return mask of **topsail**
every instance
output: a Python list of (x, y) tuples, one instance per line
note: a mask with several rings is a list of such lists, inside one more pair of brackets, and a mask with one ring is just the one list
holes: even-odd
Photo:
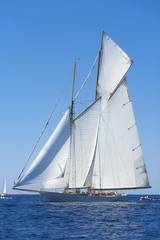
[(98, 85), (98, 92), (99, 96), (110, 96), (125, 75), (128, 70), (132, 64), (132, 61), (128, 56), (105, 32), (103, 32), (102, 37), (101, 55), (100, 64), (99, 74)]

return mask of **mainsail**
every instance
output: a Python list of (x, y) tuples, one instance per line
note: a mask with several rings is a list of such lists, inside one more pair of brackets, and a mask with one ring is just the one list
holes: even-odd
[(149, 184), (145, 166), (144, 164), (142, 151), (140, 141), (138, 135), (137, 128), (133, 112), (131, 101), (129, 96), (127, 84), (126, 79), (124, 79), (120, 86), (111, 98), (107, 101), (101, 99), (106, 103), (103, 103), (100, 116), (98, 139), (96, 149), (96, 156), (95, 156), (91, 187), (95, 189), (123, 189), (128, 188), (149, 187)]
[(128, 56), (107, 34), (103, 32), (100, 53), (97, 83), (97, 88), (98, 98), (85, 110), (75, 119), (70, 118), (70, 107), (66, 112), (59, 124), (41, 151), (26, 172), (16, 183), (15, 187), (23, 185), (30, 184), (37, 182), (42, 182), (43, 189), (62, 188), (80, 188), (103, 189), (126, 189), (145, 188), (150, 187), (147, 174), (142, 151), (131, 101), (125, 76), (133, 61)]

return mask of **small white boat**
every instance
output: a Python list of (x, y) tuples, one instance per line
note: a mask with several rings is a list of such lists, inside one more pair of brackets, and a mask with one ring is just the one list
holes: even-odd
[(145, 197), (140, 197), (140, 200), (153, 200), (148, 196), (143, 196)]
[(6, 191), (6, 178), (4, 178), (3, 188), (3, 192), (1, 194), (1, 198), (5, 198), (7, 194)]

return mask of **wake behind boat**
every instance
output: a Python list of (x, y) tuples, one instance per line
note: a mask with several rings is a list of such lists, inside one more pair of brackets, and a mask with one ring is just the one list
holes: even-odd
[[(113, 201), (119, 199), (123, 194), (117, 194), (112, 191), (131, 189), (150, 188), (149, 183), (136, 123), (133, 111), (126, 78), (126, 74), (133, 62), (126, 53), (103, 31), (100, 49), (98, 56), (98, 66), (94, 101), (76, 117), (74, 117), (74, 105), (79, 93), (74, 97), (74, 90), (76, 62), (74, 65), (74, 69), (72, 89), (71, 103), (58, 125), (40, 152), (24, 174), (23, 169), (14, 186), (13, 189), (38, 192), (49, 201), (58, 201), (62, 202), (79, 201), (89, 202), (92, 201)], [(42, 184), (40, 190), (36, 190), (21, 188), (21, 186), (38, 183)], [(111, 194), (105, 191), (111, 191)]]

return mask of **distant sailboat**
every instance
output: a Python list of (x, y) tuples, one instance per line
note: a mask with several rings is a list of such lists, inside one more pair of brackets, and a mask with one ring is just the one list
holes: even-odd
[(3, 192), (1, 194), (1, 198), (3, 198), (7, 195), (6, 190), (6, 178), (4, 178), (3, 187)]
[[(101, 45), (98, 57), (98, 65), (95, 94), (95, 98), (91, 105), (89, 106), (74, 119), (73, 112), (75, 98), (73, 97), (74, 89), (76, 62), (74, 66), (73, 82), (71, 104), (53, 133), (45, 145), (32, 163), (23, 175), (21, 173), (13, 188), (18, 190), (38, 192), (49, 201), (58, 201), (62, 202), (79, 201), (89, 202), (94, 201), (114, 201), (123, 195), (113, 192), (116, 190), (150, 188), (150, 186), (144, 161), (131, 101), (126, 78), (126, 74), (132, 64), (132, 60), (128, 56), (104, 31), (102, 35)], [(38, 190), (19, 188), (25, 185), (38, 183), (36, 182), (42, 182), (42, 187)]]

